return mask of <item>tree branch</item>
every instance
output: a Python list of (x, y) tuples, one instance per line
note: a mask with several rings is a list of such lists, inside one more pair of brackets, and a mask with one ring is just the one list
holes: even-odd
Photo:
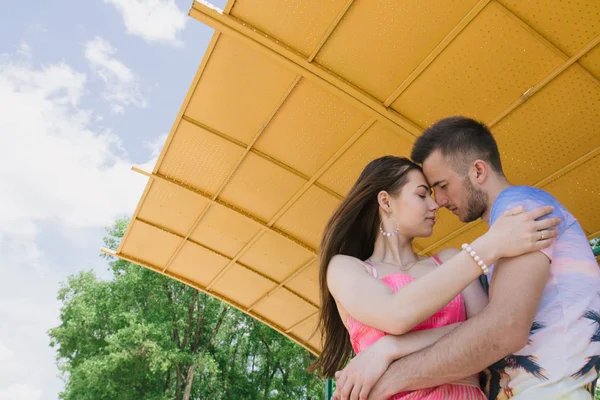
[(195, 304), (198, 296), (198, 290), (194, 289), (194, 292), (192, 300), (188, 306), (188, 317), (185, 332), (184, 339), (181, 348), (182, 351), (185, 351), (185, 349), (189, 340), (190, 333)]
[(164, 289), (165, 289), (171, 310), (171, 322), (173, 331), (172, 334), (172, 338), (179, 349), (180, 347), (180, 343), (179, 334), (177, 326), (176, 321), (174, 317), (175, 312), (173, 302), (173, 297), (172, 293), (169, 288), (168, 283), (166, 280), (163, 284)]
[[(220, 329), (221, 326), (226, 314), (228, 311), (228, 307), (223, 304), (221, 314), (213, 332), (210, 338), (205, 345), (200, 355), (204, 354), (208, 348), (210, 344)], [(183, 400), (189, 400), (191, 392), (192, 384), (194, 376), (195, 364), (192, 364), (188, 369), (184, 392), (183, 396)]]

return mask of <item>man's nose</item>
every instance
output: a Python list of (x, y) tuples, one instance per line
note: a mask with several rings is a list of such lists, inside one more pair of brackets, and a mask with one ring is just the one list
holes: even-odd
[(448, 199), (444, 196), (436, 195), (435, 197), (435, 201), (441, 209), (441, 207), (446, 207), (448, 204)]

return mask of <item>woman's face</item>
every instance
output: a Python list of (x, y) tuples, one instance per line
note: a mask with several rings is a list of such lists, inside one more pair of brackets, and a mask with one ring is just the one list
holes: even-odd
[[(433, 199), (431, 195), (431, 190), (423, 174), (417, 170), (412, 170), (407, 175), (408, 181), (401, 189), (399, 194), (395, 196), (389, 196), (387, 200), (391, 209), (391, 214), (384, 212), (383, 222), (384, 230), (388, 232), (394, 231), (396, 227), (394, 223), (398, 223), (399, 234), (409, 237), (429, 237), (433, 232), (438, 205)], [(393, 219), (385, 217), (389, 214)]]

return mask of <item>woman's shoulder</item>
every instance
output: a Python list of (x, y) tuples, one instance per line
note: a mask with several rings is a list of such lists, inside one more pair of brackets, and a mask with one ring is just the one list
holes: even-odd
[(338, 254), (338, 255), (333, 256), (329, 263), (329, 267), (345, 266), (352, 265), (363, 265), (363, 261), (355, 257), (347, 255)]
[(357, 279), (363, 279), (363, 274), (368, 273), (366, 265), (358, 258), (346, 255), (335, 255), (330, 261), (327, 270), (327, 280), (330, 291), (335, 292), (337, 287), (339, 289), (344, 289), (347, 284)]
[(354, 273), (359, 273), (368, 272), (369, 269), (363, 261), (355, 257), (346, 255), (340, 255), (342, 254), (333, 256), (329, 263), (327, 270), (328, 278), (334, 278), (336, 279), (342, 276), (347, 276), (351, 275), (354, 276)]

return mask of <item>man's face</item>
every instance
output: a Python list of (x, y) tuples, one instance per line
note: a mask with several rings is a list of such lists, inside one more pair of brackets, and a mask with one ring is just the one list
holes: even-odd
[(428, 182), (434, 191), (435, 199), (439, 206), (448, 208), (453, 214), (457, 215), (462, 222), (470, 222), (480, 218), (487, 208), (487, 193), (480, 188), (474, 186), (468, 176), (462, 176), (456, 173), (450, 161), (442, 155), (440, 151), (436, 150), (423, 162), (423, 170)]

